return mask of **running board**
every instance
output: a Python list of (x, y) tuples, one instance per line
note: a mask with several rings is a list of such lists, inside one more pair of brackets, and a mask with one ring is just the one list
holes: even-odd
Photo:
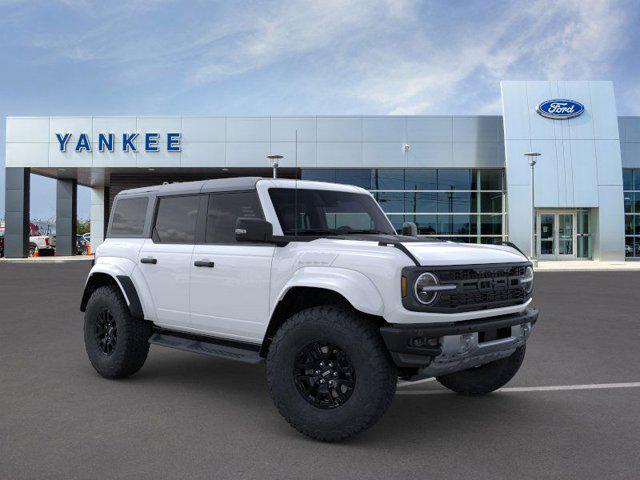
[(265, 360), (259, 354), (260, 345), (244, 344), (217, 339), (209, 337), (199, 336), (161, 330), (154, 333), (149, 339), (149, 343), (185, 351), (254, 364), (262, 363)]

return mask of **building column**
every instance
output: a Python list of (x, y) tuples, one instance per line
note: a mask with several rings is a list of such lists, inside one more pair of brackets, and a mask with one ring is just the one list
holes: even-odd
[(90, 228), (91, 236), (90, 240), (91, 250), (92, 253), (103, 243), (105, 231), (105, 191), (101, 186), (100, 188), (91, 188), (91, 200), (90, 223)]
[(56, 256), (71, 256), (77, 253), (76, 239), (77, 229), (77, 181), (73, 179), (57, 179), (57, 185), (56, 208)]
[(30, 232), (29, 228), (30, 216), (30, 169), (26, 168), (10, 167), (6, 167), (5, 172), (5, 245), (4, 255), (9, 258), (24, 258), (28, 256), (29, 252), (29, 238)]

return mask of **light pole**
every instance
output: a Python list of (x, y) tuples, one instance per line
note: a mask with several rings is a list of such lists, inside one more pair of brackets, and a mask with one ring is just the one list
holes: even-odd
[(532, 224), (532, 228), (530, 242), (530, 246), (531, 252), (530, 257), (533, 264), (537, 267), (537, 261), (535, 253), (535, 238), (536, 226), (535, 203), (535, 183), (534, 168), (536, 164), (536, 158), (542, 155), (538, 152), (528, 152), (523, 155), (528, 158), (528, 162), (531, 169), (531, 204)]
[(279, 160), (283, 158), (283, 156), (279, 155), (268, 155), (267, 157), (271, 162), (273, 170), (273, 179), (277, 178), (277, 169), (279, 165)]

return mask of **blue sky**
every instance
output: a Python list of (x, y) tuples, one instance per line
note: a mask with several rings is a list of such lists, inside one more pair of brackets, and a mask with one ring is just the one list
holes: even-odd
[[(290, 1), (197, 1), (133, 0), (128, 2), (77, 0), (0, 0), (0, 116), (0, 163), (4, 166), (5, 117), (10, 115), (159, 114), (500, 114), (499, 82), (503, 79), (606, 79), (615, 81), (619, 115), (640, 115), (640, 2), (588, 0), (466, 1), (354, 0)], [(55, 183), (32, 175), (32, 218), (53, 218), (55, 211)], [(89, 192), (83, 188), (79, 195), (79, 216), (88, 217)], [(4, 167), (0, 170), (0, 218), (4, 213)]]

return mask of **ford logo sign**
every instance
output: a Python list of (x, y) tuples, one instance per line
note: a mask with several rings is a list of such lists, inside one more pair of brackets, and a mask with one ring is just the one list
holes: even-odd
[(552, 119), (569, 119), (574, 118), (580, 115), (584, 112), (584, 106), (580, 103), (575, 101), (564, 99), (555, 99), (551, 100), (548, 100), (541, 103), (537, 106), (536, 110), (538, 114), (544, 117)]

